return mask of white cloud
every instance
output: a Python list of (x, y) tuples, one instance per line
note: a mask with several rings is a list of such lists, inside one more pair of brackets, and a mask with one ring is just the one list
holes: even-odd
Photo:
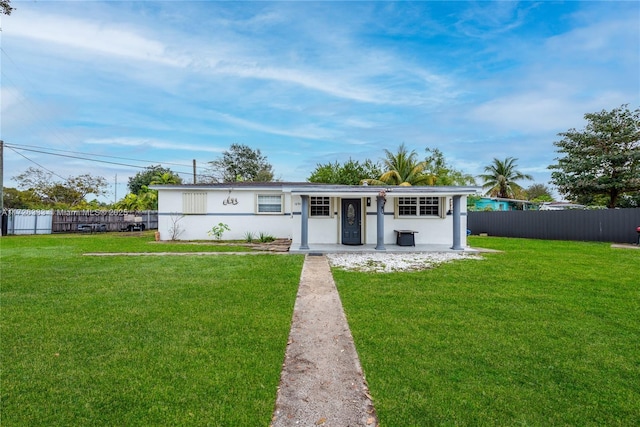
[(302, 127), (289, 125), (284, 129), (233, 116), (229, 114), (215, 112), (213, 116), (220, 120), (238, 127), (266, 133), (276, 135), (305, 139), (324, 140), (334, 138), (335, 134), (331, 131), (314, 125), (306, 125)]
[(471, 118), (495, 129), (500, 129), (504, 132), (512, 131), (525, 132), (544, 132), (555, 131), (568, 128), (568, 124), (575, 123), (584, 114), (583, 107), (572, 102), (565, 98), (554, 96), (550, 93), (530, 92), (521, 93), (497, 98), (481, 104), (471, 111)]
[(13, 109), (19, 103), (22, 96), (19, 90), (13, 88), (9, 88), (2, 86), (4, 87), (0, 87), (0, 97), (1, 101), (0, 106), (0, 110), (3, 116)]
[(636, 7), (635, 16), (631, 14), (624, 16), (618, 15), (615, 19), (599, 20), (592, 16), (584, 16), (584, 13), (578, 15), (579, 22), (576, 28), (548, 39), (545, 48), (548, 55), (552, 55), (556, 58), (561, 58), (566, 61), (570, 58), (576, 59), (580, 58), (587, 59), (592, 63), (607, 62), (613, 59), (638, 64), (640, 43), (640, 28), (638, 24), (638, 11)]
[(470, 6), (461, 14), (460, 20), (456, 24), (457, 30), (470, 37), (479, 38), (490, 38), (501, 34), (506, 33), (519, 27), (524, 23), (527, 12), (531, 7), (536, 7), (535, 3), (527, 4), (527, 7), (521, 7), (522, 3), (515, 1), (499, 1), (495, 2), (483, 2), (465, 3)]
[(237, 77), (261, 79), (275, 81), (300, 86), (328, 94), (336, 97), (369, 103), (381, 103), (384, 101), (377, 97), (374, 90), (367, 89), (346, 83), (340, 82), (338, 78), (326, 75), (322, 72), (314, 71), (303, 71), (292, 68), (265, 66), (235, 63), (233, 64), (217, 64), (212, 71)]
[(186, 60), (169, 53), (166, 46), (160, 42), (146, 37), (135, 30), (122, 25), (94, 20), (78, 19), (62, 15), (44, 14), (25, 9), (22, 13), (17, 13), (3, 25), (3, 36), (8, 37), (17, 37), (35, 40), (64, 47), (68, 54), (75, 54), (74, 49), (79, 49), (97, 54), (113, 56), (142, 61), (146, 61), (168, 65), (181, 67), (186, 65)]
[(216, 147), (201, 145), (189, 144), (165, 141), (149, 138), (127, 137), (114, 137), (112, 138), (90, 138), (85, 141), (87, 144), (94, 145), (111, 145), (131, 147), (141, 147), (165, 150), (182, 151), (205, 152), (222, 153), (223, 149)]
[[(280, 83), (319, 92), (333, 97), (371, 104), (414, 105), (437, 102), (441, 97), (452, 98), (451, 85), (447, 78), (405, 62), (390, 52), (362, 45), (354, 39), (340, 38), (327, 29), (312, 36), (317, 39), (317, 57), (296, 58), (296, 47), (288, 47), (279, 39), (257, 40), (242, 34), (241, 30), (258, 25), (274, 25), (283, 18), (273, 12), (255, 16), (250, 22), (229, 22), (223, 31), (217, 31), (211, 35), (212, 39), (203, 39), (201, 35), (186, 35), (168, 31), (163, 35), (167, 41), (145, 35), (144, 27), (97, 20), (75, 18), (58, 14), (48, 14), (26, 8), (23, 12), (10, 20), (3, 30), (4, 36), (23, 38), (60, 46), (62, 55), (76, 57), (91, 53), (109, 58), (164, 65), (188, 71), (205, 71), (214, 77), (219, 76), (262, 80)], [(168, 76), (156, 69), (147, 69), (146, 78), (158, 86), (168, 80), (177, 81), (176, 76)], [(144, 71), (127, 65), (122, 73), (134, 73), (140, 80), (145, 78)], [(352, 36), (346, 31), (344, 37)], [(275, 49), (272, 45), (285, 47)], [(309, 33), (299, 37), (310, 37)]]

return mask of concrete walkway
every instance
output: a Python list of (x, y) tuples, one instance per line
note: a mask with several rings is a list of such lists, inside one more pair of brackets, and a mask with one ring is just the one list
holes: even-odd
[(368, 391), (353, 341), (327, 259), (323, 256), (307, 255), (303, 266), (299, 288), (295, 304), (291, 329), (271, 426), (275, 427), (296, 426), (378, 426), (378, 421)]

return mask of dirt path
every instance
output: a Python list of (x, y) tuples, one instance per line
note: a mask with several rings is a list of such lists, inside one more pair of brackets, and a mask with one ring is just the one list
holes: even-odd
[(292, 324), (271, 427), (304, 426), (344, 427), (349, 426), (378, 426), (378, 421), (368, 391), (352, 338), (326, 257), (306, 255), (295, 305)]

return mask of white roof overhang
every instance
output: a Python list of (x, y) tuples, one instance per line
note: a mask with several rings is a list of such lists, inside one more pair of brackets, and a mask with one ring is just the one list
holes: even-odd
[(444, 196), (467, 195), (477, 194), (481, 191), (481, 187), (473, 186), (359, 186), (301, 183), (281, 183), (277, 182), (263, 183), (248, 183), (205, 184), (163, 185), (153, 185), (149, 187), (154, 190), (195, 191), (279, 191), (296, 195), (322, 196), (347, 198), (352, 197), (375, 197), (384, 192), (388, 197), (435, 196), (440, 197)]

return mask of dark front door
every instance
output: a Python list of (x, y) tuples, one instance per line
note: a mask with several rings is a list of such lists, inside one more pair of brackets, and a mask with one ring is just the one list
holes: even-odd
[(342, 244), (349, 245), (358, 245), (362, 244), (361, 239), (361, 199), (342, 199)]

